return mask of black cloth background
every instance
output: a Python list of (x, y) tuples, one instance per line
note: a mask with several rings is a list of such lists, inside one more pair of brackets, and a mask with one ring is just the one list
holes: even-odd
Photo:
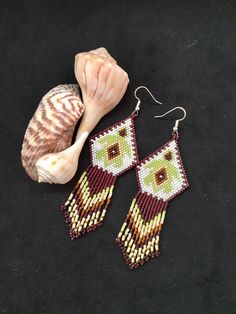
[[(234, 0), (198, 1), (88, 1), (74, 0), (54, 1), (34, 0), (12, 1), (0, 2), (0, 64), (1, 124), (0, 132), (1, 148), (0, 271), (0, 313), (112, 313), (116, 314), (147, 313), (235, 313), (235, 266), (236, 262), (235, 241), (235, 204), (233, 200), (235, 188), (235, 121), (236, 5)], [(124, 262), (120, 249), (114, 242), (137, 188), (134, 169), (123, 175), (117, 182), (111, 204), (103, 227), (75, 241), (71, 241), (60, 208), (83, 170), (89, 165), (87, 145), (81, 156), (78, 172), (72, 181), (64, 186), (57, 185), (37, 184), (28, 177), (21, 165), (20, 152), (24, 133), (41, 97), (50, 89), (58, 84), (75, 82), (73, 71), (75, 53), (97, 48), (103, 45), (129, 74), (130, 82), (128, 89), (120, 104), (99, 123), (93, 134), (127, 116), (134, 108), (136, 102), (133, 96), (134, 89), (140, 85), (146, 85), (165, 105), (161, 108), (154, 104), (145, 92), (140, 91), (143, 101), (136, 125), (140, 157), (144, 157), (170, 139), (174, 119), (157, 120), (152, 117), (180, 104), (189, 112), (186, 120), (180, 124), (180, 147), (191, 187), (170, 203), (160, 242), (161, 255), (132, 272)]]

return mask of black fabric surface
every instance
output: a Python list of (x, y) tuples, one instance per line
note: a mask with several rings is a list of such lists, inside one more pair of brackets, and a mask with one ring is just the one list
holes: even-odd
[[(235, 188), (235, 74), (236, 54), (235, 25), (236, 4), (234, 0), (202, 1), (71, 1), (26, 1), (1, 1), (0, 5), (1, 79), (0, 83), (1, 105), (1, 148), (0, 273), (0, 313), (103, 313), (126, 314), (137, 313), (235, 313), (235, 266), (236, 262), (235, 241), (235, 204), (233, 200)], [(21, 165), (20, 152), (24, 133), (41, 97), (50, 89), (58, 84), (75, 82), (73, 71), (74, 56), (78, 52), (91, 50), (103, 45), (129, 74), (130, 82), (128, 89), (120, 104), (99, 123), (94, 133), (124, 118), (133, 110), (136, 103), (132, 93), (137, 86), (146, 85), (165, 105), (161, 108), (155, 105), (145, 92), (140, 92), (143, 101), (136, 125), (140, 157), (143, 158), (170, 139), (174, 119), (157, 120), (152, 117), (180, 104), (186, 108), (188, 115), (185, 121), (180, 124), (180, 143), (182, 155), (190, 183), (190, 188), (170, 203), (160, 242), (161, 255), (132, 272), (125, 263), (120, 250), (114, 241), (126, 216), (131, 201), (137, 189), (134, 169), (118, 179), (110, 207), (103, 226), (95, 232), (72, 242), (68, 236), (68, 229), (60, 208), (84, 169), (88, 166), (88, 146), (84, 148), (79, 164), (79, 170), (71, 182), (63, 186), (57, 185), (37, 184), (28, 177)]]

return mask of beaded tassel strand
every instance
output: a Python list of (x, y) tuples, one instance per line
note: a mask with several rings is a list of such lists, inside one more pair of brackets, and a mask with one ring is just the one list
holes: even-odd
[(97, 229), (102, 223), (106, 214), (112, 195), (114, 187), (117, 177), (137, 164), (138, 159), (135, 134), (134, 129), (134, 116), (133, 115), (123, 120), (90, 138), (90, 151), (91, 163), (85, 172), (84, 172), (62, 208), (67, 222), (70, 228), (70, 238), (74, 239), (86, 233)]

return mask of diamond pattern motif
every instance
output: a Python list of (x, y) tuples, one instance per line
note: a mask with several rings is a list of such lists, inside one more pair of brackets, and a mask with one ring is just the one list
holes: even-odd
[(107, 149), (108, 159), (110, 160), (120, 155), (120, 152), (119, 145), (120, 144), (116, 143), (114, 144)]
[(160, 185), (167, 180), (168, 180), (168, 178), (166, 168), (163, 168), (159, 170), (155, 173), (156, 184), (159, 185)]
[(135, 134), (133, 120), (130, 116), (129, 118), (118, 123), (110, 127), (102, 132), (97, 134), (93, 137), (90, 140), (91, 157), (93, 166), (96, 166), (103, 170), (105, 170), (112, 174), (116, 176), (119, 175), (127, 170), (137, 164), (138, 160)]
[(173, 139), (165, 145), (143, 160), (138, 167), (137, 173), (141, 191), (165, 201), (168, 201), (184, 190), (188, 187), (188, 183), (186, 175), (183, 166), (178, 147), (177, 142)]

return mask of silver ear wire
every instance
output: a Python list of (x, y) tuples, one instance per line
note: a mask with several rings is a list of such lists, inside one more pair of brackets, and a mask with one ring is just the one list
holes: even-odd
[(137, 91), (140, 89), (145, 89), (149, 94), (155, 102), (161, 105), (162, 105), (162, 103), (156, 99), (150, 91), (146, 86), (140, 86), (136, 88), (134, 92), (134, 95), (135, 97), (138, 101), (135, 108), (134, 112), (135, 116), (137, 116), (140, 109), (140, 106), (141, 100), (137, 95)]
[(155, 118), (159, 118), (163, 117), (172, 112), (175, 110), (182, 110), (183, 114), (183, 117), (179, 119), (176, 119), (175, 124), (173, 128), (174, 133), (175, 132), (178, 132), (178, 128), (179, 124), (180, 121), (184, 120), (187, 114), (185, 109), (182, 107), (176, 107), (172, 109), (161, 115), (157, 115), (153, 117)]

